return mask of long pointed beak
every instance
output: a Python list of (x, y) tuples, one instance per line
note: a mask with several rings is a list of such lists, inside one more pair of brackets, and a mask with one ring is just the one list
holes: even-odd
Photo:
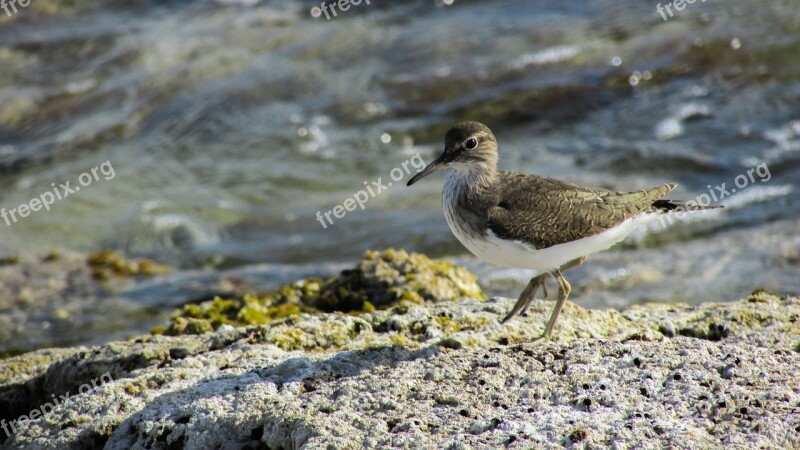
[(408, 181), (407, 186), (410, 186), (426, 176), (446, 166), (444, 152), (441, 156), (425, 167), (422, 171), (418, 173)]

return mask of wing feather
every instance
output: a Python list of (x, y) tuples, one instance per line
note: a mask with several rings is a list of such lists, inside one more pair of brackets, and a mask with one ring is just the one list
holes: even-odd
[(638, 214), (652, 209), (653, 203), (675, 188), (676, 184), (672, 183), (629, 192), (615, 192), (600, 188), (589, 188), (546, 177), (509, 172), (500, 172), (501, 200), (499, 204), (489, 209), (488, 227), (500, 238), (521, 241), (540, 249), (590, 236), (607, 230)]

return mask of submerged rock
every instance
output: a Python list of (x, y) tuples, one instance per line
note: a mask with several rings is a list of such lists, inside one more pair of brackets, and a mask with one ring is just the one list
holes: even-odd
[[(535, 300), (528, 315), (501, 326), (499, 321), (515, 301), (510, 299), (409, 303), (355, 316), (341, 313), (297, 314), (267, 326), (235, 327), (223, 324), (214, 333), (178, 336), (152, 336), (90, 348), (71, 349), (62, 355), (40, 351), (4, 360), (0, 390), (6, 424), (40, 407), (52, 397), (71, 393), (70, 402), (56, 406), (44, 418), (16, 423), (3, 448), (194, 449), (219, 448), (521, 448), (558, 447), (797, 448), (800, 444), (800, 378), (796, 375), (800, 354), (793, 350), (800, 340), (800, 299), (760, 292), (742, 301), (724, 304), (639, 306), (623, 311), (588, 311), (570, 302), (563, 312), (553, 341), (536, 341), (554, 304)], [(104, 381), (79, 394), (75, 390), (106, 374)], [(712, 324), (727, 333), (700, 333)]]
[(89, 255), (86, 260), (87, 265), (91, 268), (92, 276), (96, 279), (102, 281), (109, 280), (112, 276), (129, 277), (134, 277), (138, 276), (149, 277), (166, 274), (170, 272), (171, 268), (165, 265), (159, 264), (149, 259), (143, 258), (136, 261), (129, 261), (114, 251), (110, 250), (104, 250)]

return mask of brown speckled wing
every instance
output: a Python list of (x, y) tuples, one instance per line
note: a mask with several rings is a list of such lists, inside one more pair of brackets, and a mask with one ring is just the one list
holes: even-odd
[(675, 188), (676, 184), (672, 183), (630, 192), (614, 192), (599, 188), (589, 188), (545, 177), (511, 172), (499, 172), (498, 187), (501, 191), (499, 204), (489, 209), (488, 227), (500, 238), (525, 242), (539, 249), (579, 239), (605, 231), (638, 214), (653, 209), (653, 203)]

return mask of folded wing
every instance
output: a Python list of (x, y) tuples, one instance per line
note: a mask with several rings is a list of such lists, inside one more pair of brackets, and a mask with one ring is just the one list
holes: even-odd
[(521, 241), (540, 249), (590, 236), (607, 230), (640, 213), (655, 210), (659, 199), (676, 187), (675, 183), (664, 184), (641, 190), (626, 192), (614, 192), (600, 188), (589, 188), (550, 178), (510, 172), (500, 172), (501, 202), (489, 210), (488, 228), (502, 239)]

